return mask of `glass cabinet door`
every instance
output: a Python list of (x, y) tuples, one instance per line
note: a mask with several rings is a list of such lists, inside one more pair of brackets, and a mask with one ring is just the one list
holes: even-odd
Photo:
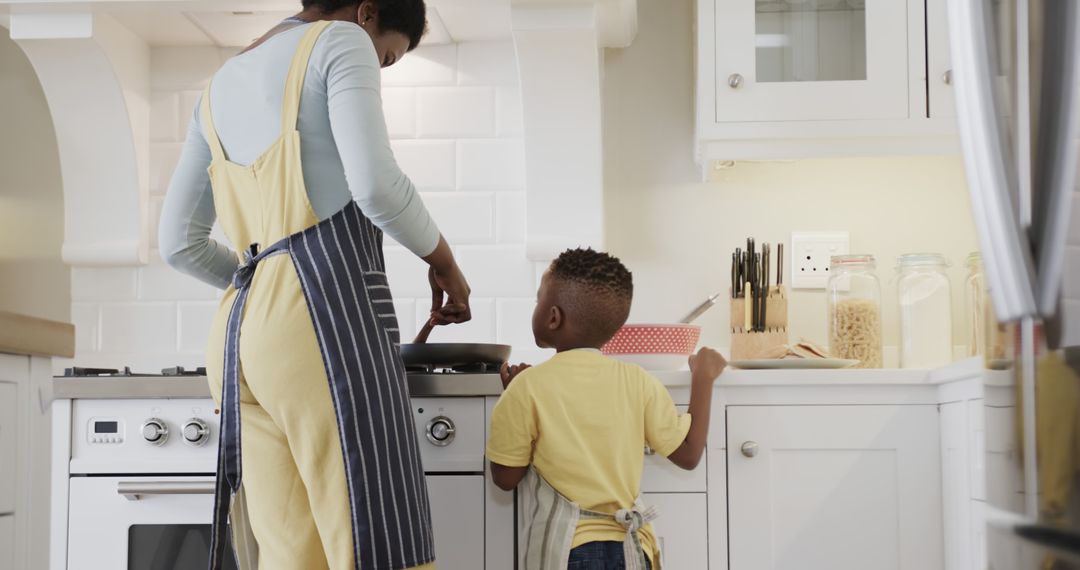
[(923, 42), (922, 1), (917, 2), (918, 27), (909, 31), (909, 0), (705, 0), (715, 2), (717, 122), (872, 119), (906, 118), (909, 113), (909, 37), (916, 36)]

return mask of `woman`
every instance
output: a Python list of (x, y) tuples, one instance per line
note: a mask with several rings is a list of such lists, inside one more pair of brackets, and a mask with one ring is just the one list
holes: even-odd
[[(303, 11), (281, 23), (222, 67), (199, 102), (163, 209), (159, 244), (165, 260), (175, 268), (227, 290), (210, 334), (207, 365), (212, 390), (222, 409), (217, 491), (210, 568), (221, 568), (227, 556), (226, 519), (230, 516), (236, 561), (242, 567), (269, 569), (396, 569), (433, 567), (434, 553), (428, 500), (398, 347), (400, 340), (382, 257), (383, 231), (429, 263), (433, 297), (431, 322), (440, 325), (469, 321), (469, 286), (411, 182), (401, 173), (392, 156), (380, 100), (380, 68), (392, 65), (418, 44), (426, 25), (424, 0), (303, 0)], [(241, 256), (208, 236), (216, 218)]]

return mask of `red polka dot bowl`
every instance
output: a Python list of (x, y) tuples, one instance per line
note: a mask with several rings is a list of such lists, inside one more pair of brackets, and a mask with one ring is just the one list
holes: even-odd
[(629, 324), (623, 326), (608, 343), (602, 347), (602, 352), (617, 359), (638, 364), (649, 370), (677, 370), (687, 366), (687, 357), (695, 352), (700, 338), (701, 327), (696, 325), (682, 324)]

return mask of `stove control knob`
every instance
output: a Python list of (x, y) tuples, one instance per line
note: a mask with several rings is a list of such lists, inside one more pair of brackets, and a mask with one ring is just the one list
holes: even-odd
[(200, 446), (206, 443), (209, 438), (209, 429), (206, 423), (199, 419), (195, 418), (191, 418), (185, 424), (183, 428), (183, 438), (186, 443), (195, 446)]
[(428, 440), (433, 444), (441, 447), (449, 445), (454, 439), (456, 429), (451, 419), (444, 416), (439, 416), (428, 422), (426, 432)]
[(162, 445), (167, 441), (169, 432), (167, 425), (163, 420), (156, 418), (152, 418), (145, 421), (142, 426), (141, 431), (143, 438), (149, 443), (155, 445)]

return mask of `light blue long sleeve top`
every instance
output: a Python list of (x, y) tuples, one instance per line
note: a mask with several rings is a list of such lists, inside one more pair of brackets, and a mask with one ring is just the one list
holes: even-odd
[[(320, 220), (327, 219), (354, 199), (366, 216), (389, 236), (422, 258), (435, 251), (440, 234), (413, 184), (400, 170), (393, 155), (382, 109), (380, 63), (369, 35), (358, 25), (336, 21), (323, 32), (312, 53), (302, 93), (298, 123), (304, 179), (311, 206)], [(275, 35), (256, 48), (229, 59), (213, 78), (210, 94), (214, 122), (227, 157), (233, 162), (251, 164), (279, 138), (284, 84), (291, 60), (308, 25), (301, 25)], [(188, 128), (186, 139), (162, 209), (159, 230), (159, 249), (164, 260), (174, 268), (223, 289), (228, 286), (239, 261), (234, 249), (210, 237), (216, 214), (208, 171), (211, 155), (197, 104)], [(242, 249), (249, 244), (232, 244)]]

